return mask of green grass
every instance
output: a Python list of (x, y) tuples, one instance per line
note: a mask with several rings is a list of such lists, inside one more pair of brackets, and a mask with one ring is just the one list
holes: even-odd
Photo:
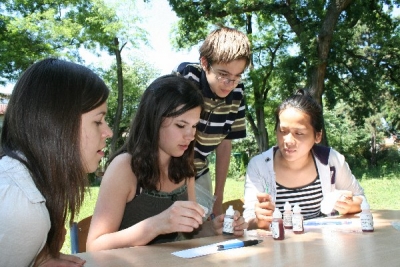
[(400, 210), (400, 200), (399, 196), (400, 184), (400, 177), (388, 179), (386, 178), (366, 179), (362, 179), (360, 182), (361, 186), (364, 188), (365, 194), (367, 198), (370, 205), (371, 209), (383, 209)]
[[(74, 221), (78, 221), (87, 217), (93, 214), (99, 191), (99, 187), (97, 186), (92, 186), (94, 187), (90, 187), (88, 192), (86, 193), (84, 202), (79, 214), (75, 216)], [(63, 246), (61, 250), (62, 253), (67, 254), (71, 254), (70, 237), (69, 229), (67, 227), (67, 232)]]
[[(369, 178), (360, 180), (360, 183), (364, 189), (370, 205), (371, 209), (385, 209), (400, 210), (400, 198), (398, 197), (400, 188), (400, 177), (396, 178)], [(227, 201), (238, 198), (242, 198), (244, 194), (244, 179), (235, 180), (237, 179), (227, 179), (225, 190), (224, 201)], [(99, 189), (99, 187), (91, 187), (85, 199), (84, 205), (82, 207), (80, 213), (75, 220), (77, 221), (93, 214), (94, 209)], [(65, 242), (61, 252), (68, 254), (70, 253), (70, 240), (69, 231), (67, 231)]]

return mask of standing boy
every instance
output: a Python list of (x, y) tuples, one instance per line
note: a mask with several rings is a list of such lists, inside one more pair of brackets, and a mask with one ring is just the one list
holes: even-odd
[(176, 71), (186, 78), (195, 82), (203, 94), (205, 105), (205, 109), (201, 116), (197, 129), (195, 150), (196, 182), (212, 192), (212, 186), (207, 157), (212, 151), (216, 149), (215, 180), (215, 193), (216, 199), (213, 210), (214, 216), (223, 213), (222, 207), (224, 188), (230, 162), (232, 144), (231, 140), (246, 137), (244, 95), (244, 86), (241, 80), (241, 76), (250, 63), (250, 43), (246, 35), (235, 29), (223, 27), (213, 31), (209, 34), (199, 50), (200, 54), (200, 64), (184, 62), (179, 65)]

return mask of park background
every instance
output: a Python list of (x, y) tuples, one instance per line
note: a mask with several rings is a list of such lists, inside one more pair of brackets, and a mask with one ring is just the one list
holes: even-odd
[[(129, 129), (129, 122), (135, 111), (142, 92), (150, 82), (160, 75), (169, 73), (179, 63), (185, 61), (198, 62), (198, 46), (207, 34), (219, 24), (237, 28), (248, 35), (252, 44), (253, 55), (252, 64), (244, 76), (246, 91), (246, 111), (248, 136), (244, 139), (234, 142), (231, 163), (224, 201), (243, 197), (244, 174), (249, 158), (275, 144), (273, 111), (282, 100), (299, 88), (307, 88), (324, 109), (325, 131), (324, 143), (344, 154), (353, 172), (364, 188), (372, 209), (400, 209), (399, 190), (400, 157), (399, 153), (400, 127), (399, 101), (400, 85), (400, 41), (399, 0), (286, 1), (218, 0), (148, 0), (114, 1), (110, 0), (44, 1), (14, 1), (0, 1), (1, 20), (0, 95), (2, 103), (6, 104), (13, 85), (22, 71), (39, 59), (51, 56), (60, 57), (86, 65), (100, 75), (111, 88), (107, 120), (114, 131), (114, 137), (108, 144), (107, 153), (97, 172), (89, 175), (91, 186), (77, 220), (92, 214), (98, 191), (98, 186), (108, 156), (122, 144)], [(69, 253), (69, 235), (62, 250)], [(3, 116), (0, 111), (0, 125)]]

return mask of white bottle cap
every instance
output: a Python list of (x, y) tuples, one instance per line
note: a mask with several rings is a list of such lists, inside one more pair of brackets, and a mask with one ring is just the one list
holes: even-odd
[(230, 205), (226, 211), (225, 215), (226, 214), (228, 216), (234, 216), (234, 210), (232, 205)]
[(297, 204), (295, 204), (293, 210), (294, 213), (301, 213), (301, 209), (299, 205)]
[(282, 216), (282, 215), (279, 209), (277, 208), (276, 207), (273, 213), (273, 218), (280, 218), (281, 220)]
[(290, 211), (291, 210), (291, 206), (289, 202), (287, 200), (284, 206), (284, 210), (286, 211)]
[(364, 210), (369, 210), (370, 208), (370, 207), (366, 199), (363, 199), (362, 203), (361, 204), (361, 209)]

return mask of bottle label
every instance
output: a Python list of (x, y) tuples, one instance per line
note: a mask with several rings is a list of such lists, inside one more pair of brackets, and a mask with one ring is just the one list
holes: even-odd
[(274, 220), (271, 224), (271, 232), (272, 236), (274, 239), (278, 239), (280, 234), (279, 226), (279, 222), (277, 221), (275, 222)]
[(290, 214), (283, 214), (283, 224), (285, 227), (290, 226), (292, 226), (292, 215)]
[(233, 221), (233, 216), (225, 216), (224, 219), (223, 228), (223, 232), (226, 233), (231, 233), (235, 232), (233, 230), (233, 225), (234, 219)]
[(362, 230), (373, 230), (373, 218), (372, 214), (362, 214), (361, 212), (360, 216), (361, 226)]
[(303, 231), (303, 222), (302, 218), (297, 217), (293, 217), (292, 224), (293, 222), (293, 231), (301, 231), (299, 232)]

